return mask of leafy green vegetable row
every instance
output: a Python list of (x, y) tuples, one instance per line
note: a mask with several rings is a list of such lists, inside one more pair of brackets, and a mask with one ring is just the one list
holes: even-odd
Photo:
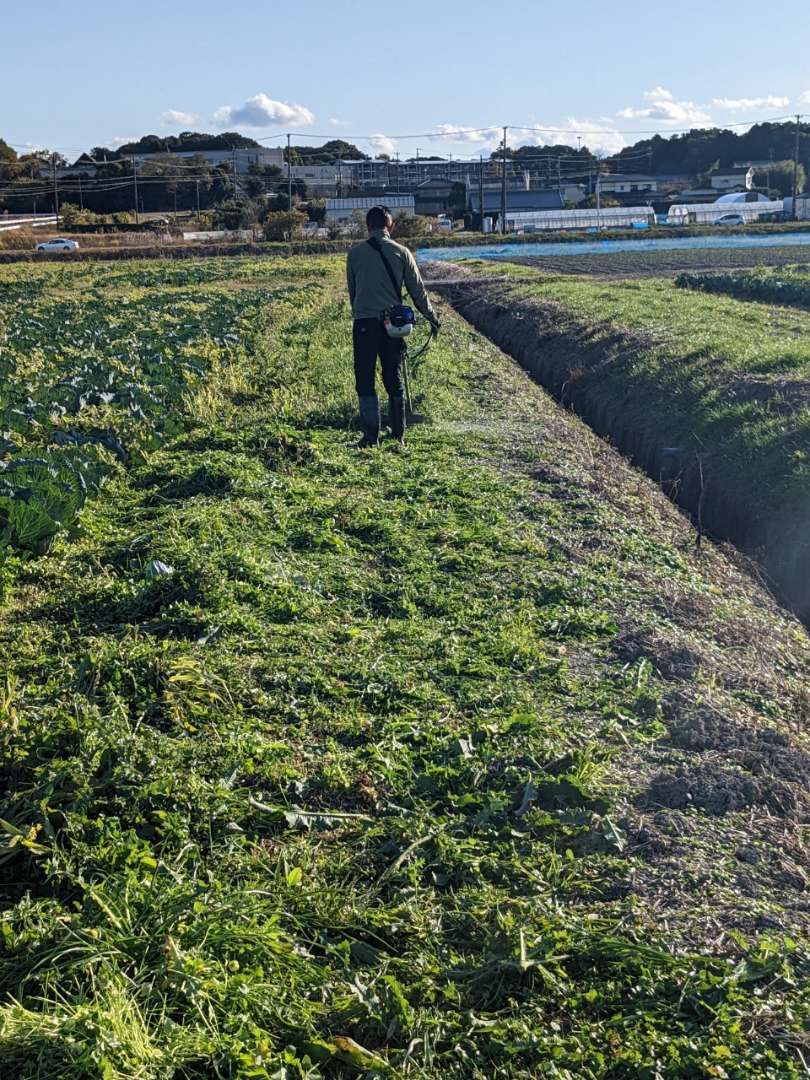
[[(1, 299), (14, 301), (0, 338), (0, 547), (43, 552), (59, 532), (72, 529), (87, 498), (98, 490), (112, 470), (140, 461), (183, 428), (183, 399), (215, 365), (235, 361), (260, 324), (268, 290), (252, 288), (230, 293), (178, 293), (162, 284), (156, 269), (150, 268), (135, 276), (127, 292), (107, 290), (108, 279), (120, 285), (121, 274), (95, 270), (86, 275), (88, 288), (78, 297), (41, 299), (42, 283), (11, 282), (4, 284)], [(211, 266), (205, 275), (184, 268), (169, 276), (167, 285), (197, 284), (223, 269)]]

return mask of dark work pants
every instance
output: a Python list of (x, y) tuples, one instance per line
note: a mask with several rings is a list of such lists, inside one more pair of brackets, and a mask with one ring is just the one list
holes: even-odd
[(381, 319), (355, 319), (353, 326), (354, 367), (357, 393), (360, 398), (375, 394), (376, 361), (379, 356), (381, 364), (383, 382), (389, 397), (395, 397), (404, 394), (402, 363), (405, 346), (404, 340), (388, 337)]

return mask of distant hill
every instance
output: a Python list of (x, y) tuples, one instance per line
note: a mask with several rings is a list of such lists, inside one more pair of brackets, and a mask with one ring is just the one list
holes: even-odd
[[(695, 177), (703, 175), (715, 167), (728, 167), (737, 162), (782, 162), (793, 159), (796, 129), (795, 121), (778, 123), (762, 123), (740, 133), (724, 128), (696, 128), (686, 133), (667, 136), (657, 135), (641, 140), (600, 162), (599, 167), (609, 166), (609, 171), (658, 175), (686, 174)], [(551, 146), (525, 145), (507, 150), (507, 156), (524, 162), (529, 170), (546, 174), (550, 184), (556, 178), (558, 158), (561, 178), (571, 177), (598, 166), (598, 158), (585, 146), (579, 148), (562, 144)], [(800, 161), (810, 174), (810, 123), (801, 123), (800, 128)], [(496, 160), (502, 151), (496, 150), (490, 156)]]
[[(756, 162), (793, 160), (796, 126), (795, 122), (757, 124), (742, 133), (720, 128), (697, 129), (665, 138), (659, 135), (640, 141), (620, 152), (616, 157), (617, 171), (648, 171), (656, 176), (673, 173), (704, 174), (715, 166), (728, 167), (737, 162)], [(800, 160), (806, 167), (810, 159), (810, 123), (800, 124)]]
[(167, 153), (258, 148), (262, 145), (255, 140), (235, 132), (212, 134), (193, 132), (184, 132), (175, 136), (159, 136), (152, 134), (146, 135), (135, 141), (124, 144), (114, 150), (103, 147), (93, 147), (90, 156), (96, 160), (105, 158), (112, 160), (141, 153)]

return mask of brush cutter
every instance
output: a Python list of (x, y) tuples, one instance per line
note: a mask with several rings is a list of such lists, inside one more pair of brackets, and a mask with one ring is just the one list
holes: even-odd
[(422, 414), (414, 413), (411, 394), (409, 361), (414, 362), (423, 357), (427, 352), (435, 336), (435, 332), (432, 326), (429, 333), (423, 344), (415, 351), (409, 354), (406, 342), (403, 352), (402, 367), (405, 392), (405, 400), (408, 413), (409, 424), (415, 424), (428, 422)]

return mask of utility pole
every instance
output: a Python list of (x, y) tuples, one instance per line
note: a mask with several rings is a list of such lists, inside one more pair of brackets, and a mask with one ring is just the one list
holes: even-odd
[[(288, 193), (288, 212), (291, 216), (292, 210), (292, 184), (291, 161), (291, 136), (288, 132), (287, 137), (287, 171)], [(289, 221), (293, 221), (291, 217)]]
[(138, 205), (139, 201), (137, 177), (137, 159), (134, 155), (132, 159), (133, 171), (134, 193), (135, 223), (139, 225), (139, 207)]
[(232, 145), (232, 176), (234, 196), (237, 196), (237, 172), (236, 151), (236, 147)]
[(797, 113), (796, 120), (793, 177), (792, 192), (792, 220), (798, 220), (797, 211), (798, 177), (799, 151), (800, 129), (800, 124), (801, 116)]
[(507, 196), (507, 180), (506, 176), (507, 160), (507, 134), (508, 128), (504, 125), (503, 130), (502, 165), (501, 204), (501, 226), (500, 231), (503, 236), (506, 232)]
[(79, 174), (78, 178), (78, 188), (80, 203), (80, 209), (82, 210), (84, 209), (83, 200), (83, 191), (82, 187), (81, 174)]
[(482, 153), (479, 157), (479, 193), (480, 215), (480, 229), (482, 233), (484, 230), (484, 197), (483, 174), (483, 157)]
[(57, 228), (59, 224), (59, 205), (58, 182), (56, 172), (56, 155), (52, 153), (51, 159), (54, 196), (54, 205)]
[(196, 190), (196, 201), (197, 217), (198, 227), (201, 222), (200, 201), (200, 187), (199, 180), (195, 180)]
[(601, 228), (601, 173), (597, 172), (596, 182), (597, 218), (597, 229)]

